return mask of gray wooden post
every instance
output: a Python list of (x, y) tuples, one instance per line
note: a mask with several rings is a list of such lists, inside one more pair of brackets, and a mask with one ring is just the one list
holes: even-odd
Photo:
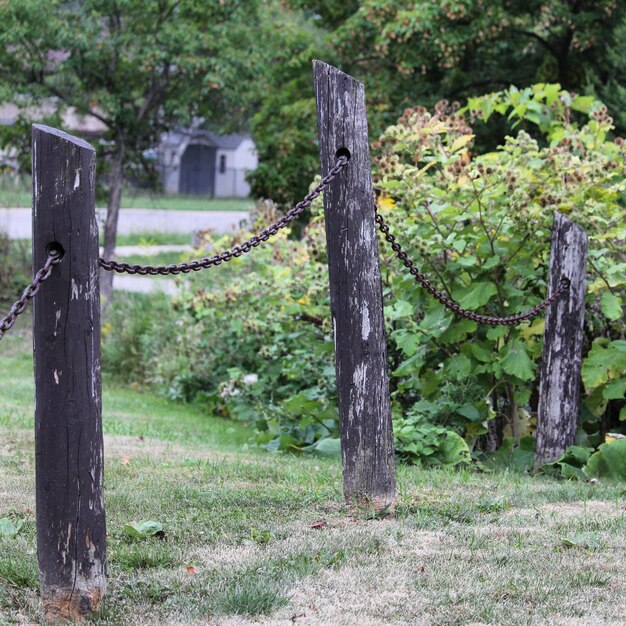
[(587, 236), (584, 230), (559, 213), (555, 213), (553, 229), (550, 265), (550, 294), (557, 290), (562, 276), (570, 279), (570, 288), (549, 307), (546, 314), (540, 380), (535, 468), (558, 459), (569, 445), (574, 444), (578, 418), (581, 380), (583, 330), (585, 306), (587, 245)]
[(36, 124), (33, 128), (33, 262), (36, 269), (44, 263), (50, 245), (62, 250), (63, 258), (34, 300), (33, 333), (35, 364), (35, 413), (37, 545), (41, 595), (47, 621), (83, 620), (97, 607), (105, 591), (105, 517), (103, 497), (103, 442), (101, 416), (100, 322), (98, 267), (98, 231), (95, 213), (95, 150), (86, 142), (49, 127)]
[(341, 447), (345, 498), (350, 505), (374, 508), (377, 512), (393, 510), (396, 499), (395, 466), (380, 269), (379, 265), (364, 89), (361, 83), (330, 65), (314, 61), (314, 76), (321, 164), (322, 172), (326, 172), (335, 164), (338, 152), (351, 155), (349, 165), (330, 185), (324, 196), (331, 307), (334, 328), (336, 373), (339, 402)]

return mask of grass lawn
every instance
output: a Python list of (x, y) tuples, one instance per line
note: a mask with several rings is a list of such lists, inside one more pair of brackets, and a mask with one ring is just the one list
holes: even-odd
[[(186, 245), (191, 243), (191, 234), (187, 233), (155, 231), (148, 231), (141, 233), (118, 234), (116, 240), (116, 246), (122, 246), (141, 245), (149, 246), (175, 244)], [(104, 236), (102, 232), (100, 234), (100, 245), (103, 245), (103, 240)]]
[[(142, 190), (126, 189), (122, 197), (122, 208), (139, 208), (181, 210), (216, 211), (249, 211), (254, 205), (253, 200), (243, 198), (229, 199), (214, 199), (195, 196), (172, 196), (150, 193)], [(9, 178), (0, 176), (0, 207), (9, 208), (27, 208), (32, 206), (32, 196), (30, 179), (16, 182)], [(97, 206), (106, 206), (106, 202), (99, 201)]]
[[(198, 408), (174, 404), (143, 390), (118, 386), (105, 378), (104, 409), (109, 588), (101, 609), (92, 624), (109, 625), (282, 624), (366, 625), (557, 624), (565, 626), (626, 623), (626, 518), (624, 485), (572, 483), (512, 474), (480, 475), (468, 470), (452, 471), (399, 467), (400, 502), (395, 518), (376, 520), (349, 517), (342, 501), (340, 465), (336, 460), (271, 455), (245, 446), (252, 432), (241, 425), (204, 415)], [(0, 624), (32, 624), (39, 620), (35, 542), (31, 347), (27, 318), (0, 343), (0, 515), (25, 520), (21, 532), (14, 538), (0, 537)], [(164, 525), (165, 538), (140, 541), (125, 537), (122, 526), (132, 520), (157, 520)], [(310, 526), (319, 519), (326, 523), (320, 529)]]

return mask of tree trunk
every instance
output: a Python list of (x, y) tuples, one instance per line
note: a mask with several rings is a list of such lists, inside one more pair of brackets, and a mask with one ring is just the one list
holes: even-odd
[[(108, 259), (112, 258), (115, 252), (117, 231), (123, 184), (124, 180), (123, 171), (123, 164), (125, 153), (123, 143), (113, 157), (111, 163), (110, 185), (104, 234), (104, 245), (103, 258)], [(101, 297), (103, 313), (107, 310), (112, 298), (113, 286), (113, 272), (107, 271), (101, 268), (100, 273)]]

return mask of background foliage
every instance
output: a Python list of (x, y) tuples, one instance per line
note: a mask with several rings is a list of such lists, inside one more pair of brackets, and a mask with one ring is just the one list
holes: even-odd
[[(522, 91), (515, 88), (469, 100), (463, 109), (441, 101), (431, 113), (423, 107), (409, 110), (374, 143), (378, 206), (422, 269), (464, 307), (499, 316), (515, 314), (538, 303), (546, 296), (552, 214), (558, 209), (586, 229), (590, 237), (589, 281), (584, 353), (584, 403), (578, 445), (591, 453), (609, 430), (623, 429), (626, 383), (624, 308), (626, 301), (626, 260), (624, 256), (624, 142), (608, 138), (613, 123), (602, 103), (561, 90), (557, 85), (539, 84)], [(169, 396), (202, 402), (211, 411), (257, 425), (257, 441), (271, 449), (312, 450), (331, 454), (336, 448), (336, 420), (332, 337), (329, 316), (323, 221), (318, 201), (301, 240), (290, 240), (284, 232), (269, 245), (212, 273), (195, 276), (184, 294), (170, 306), (164, 299), (156, 315), (136, 316), (125, 301), (115, 307), (105, 351), (105, 364), (118, 365), (127, 359), (126, 369), (161, 385)], [(420, 289), (389, 254), (388, 248), (382, 248), (384, 289), (397, 451), (403, 460), (431, 465), (454, 464), (478, 457), (485, 468), (501, 465), (525, 468), (532, 459), (532, 435), (536, 419), (539, 361), (542, 345), (543, 319), (515, 327), (485, 327), (452, 316)], [(495, 152), (475, 150), (472, 123), (488, 123), (494, 116), (507, 116), (518, 129)], [(275, 209), (259, 212), (259, 224), (268, 223)], [(212, 242), (217, 250), (231, 243), (224, 239)], [(173, 332), (162, 331), (165, 319)]]
[[(621, 134), (625, 131), (623, 112), (626, 108), (621, 80), (626, 71), (623, 51), (626, 5), (616, 0), (549, 0), (524, 2), (505, 0), (449, 0), (390, 2), (383, 0), (340, 2), (329, 0), (290, 0), (282, 4), (296, 13), (304, 12), (310, 45), (296, 47), (290, 56), (289, 44), (282, 43), (280, 57), (289, 61), (268, 65), (266, 78), (271, 96), (260, 103), (260, 110), (251, 125), (261, 158), (262, 168), (252, 177), (255, 194), (282, 202), (292, 201), (301, 195), (310, 177), (318, 172), (317, 148), (305, 110), (313, 117), (310, 61), (316, 57), (335, 64), (365, 83), (371, 136), (376, 136), (397, 119), (405, 108), (419, 104), (430, 107), (441, 99), (462, 100), (473, 95), (503, 89), (512, 84), (520, 88), (541, 82), (560, 83), (563, 88), (577, 93), (598, 94), (607, 104)], [(485, 149), (494, 149), (511, 129), (505, 117), (484, 126), (476, 125), (478, 145)], [(271, 147), (281, 144), (283, 149), (277, 152)], [(283, 124), (267, 124), (270, 118)], [(297, 84), (307, 89), (290, 88)]]

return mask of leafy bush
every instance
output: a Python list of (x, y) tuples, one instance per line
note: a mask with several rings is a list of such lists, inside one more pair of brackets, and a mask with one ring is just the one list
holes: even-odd
[[(139, 377), (159, 385), (169, 397), (185, 401), (194, 400), (203, 403), (209, 412), (256, 425), (259, 431), (259, 442), (271, 449), (302, 449), (325, 437), (336, 436), (337, 416), (334, 377), (332, 330), (330, 322), (323, 224), (317, 215), (307, 227), (302, 241), (289, 240), (286, 230), (275, 237), (272, 244), (259, 247), (251, 255), (233, 260), (226, 265), (191, 277), (189, 285), (175, 301), (160, 300), (158, 311), (144, 310), (144, 300), (132, 311), (126, 298), (113, 303), (105, 345), (105, 368), (136, 371)], [(271, 205), (258, 216), (259, 225), (275, 220), (278, 214)], [(223, 237), (210, 242), (217, 250), (232, 245), (229, 238)]]
[[(389, 128), (375, 145), (375, 178), (379, 209), (417, 263), (436, 283), (466, 308), (504, 317), (533, 306), (546, 297), (552, 213), (558, 209), (583, 226), (590, 234), (589, 277), (583, 377), (586, 390), (579, 446), (596, 448), (607, 428), (618, 429), (626, 381), (623, 308), (626, 301), (626, 260), (624, 256), (624, 142), (607, 138), (612, 124), (601, 104), (569, 94), (552, 85), (537, 85), (521, 92), (515, 89), (470, 100), (465, 110), (441, 102), (432, 114), (422, 108), (407, 110), (397, 124)], [(163, 301), (152, 322), (128, 310), (127, 303), (114, 303), (105, 364), (126, 369), (140, 357), (144, 364), (137, 370), (143, 378), (159, 384), (170, 397), (203, 402), (209, 411), (256, 425), (259, 443), (271, 450), (300, 450), (331, 454), (337, 451), (337, 414), (323, 221), (318, 201), (300, 240), (291, 240), (285, 230), (269, 244), (222, 267), (190, 277), (189, 287), (173, 302)], [(531, 467), (543, 325), (542, 318), (516, 327), (485, 327), (453, 316), (415, 284), (386, 247), (382, 247), (383, 284), (392, 382), (392, 407), (398, 453), (405, 462), (454, 465), (482, 455), (483, 468)], [(495, 115), (507, 115), (520, 129), (495, 152), (472, 154), (473, 120), (489, 121)], [(276, 213), (270, 205), (258, 213), (258, 226), (272, 220)], [(229, 237), (210, 241), (216, 250), (232, 244)]]
[(11, 241), (5, 233), (0, 232), (0, 303), (5, 304), (18, 297), (31, 279), (31, 254), (29, 242), (19, 241)]
[[(437, 285), (466, 308), (498, 316), (512, 315), (535, 305), (546, 296), (550, 243), (550, 230), (555, 209), (566, 214), (589, 232), (590, 241), (584, 376), (586, 429), (598, 431), (612, 402), (623, 404), (626, 377), (621, 338), (626, 330), (622, 313), (626, 300), (626, 259), (622, 251), (625, 237), (624, 202), (624, 141), (606, 139), (612, 125), (604, 107), (590, 98), (574, 97), (554, 85), (537, 85), (523, 91), (514, 89), (470, 100), (465, 109), (439, 102), (433, 114), (421, 108), (407, 110), (397, 124), (387, 129), (376, 146), (376, 185), (380, 193), (379, 209), (406, 246), (408, 252)], [(538, 398), (538, 366), (542, 347), (543, 319), (513, 327), (486, 327), (453, 316), (421, 289), (385, 250), (387, 316), (394, 360), (395, 401), (409, 408), (417, 397), (438, 409), (426, 417), (430, 422), (451, 426), (464, 435), (473, 450), (488, 428), (500, 444), (507, 434), (516, 441), (533, 432)], [(495, 152), (472, 155), (473, 119), (487, 121), (495, 115), (506, 115), (523, 128)], [(449, 386), (459, 389), (464, 401), (449, 405)]]

